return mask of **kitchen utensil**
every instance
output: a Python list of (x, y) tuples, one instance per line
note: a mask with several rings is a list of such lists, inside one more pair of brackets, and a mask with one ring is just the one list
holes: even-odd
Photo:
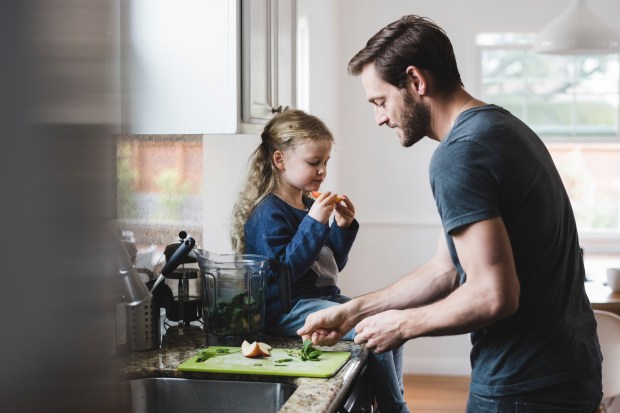
[[(161, 347), (162, 335), (164, 331), (163, 324), (165, 313), (164, 309), (167, 303), (173, 301), (172, 293), (168, 286), (162, 284), (154, 289), (149, 299), (139, 303), (132, 303), (128, 304), (122, 303), (117, 304), (116, 318), (117, 328), (117, 352), (122, 353), (129, 351), (138, 351), (155, 349)], [(145, 292), (156, 282), (153, 278), (144, 285)]]
[(203, 312), (208, 345), (240, 345), (243, 340), (260, 341), (265, 321), (265, 299), (266, 277), (270, 274), (277, 276), (281, 304), (284, 312), (289, 312), (291, 307), (290, 294), (290, 271), (288, 266), (260, 255), (240, 254), (217, 254), (201, 249), (195, 249), (194, 254), (197, 258), (201, 273), (203, 296)]
[(138, 351), (155, 349), (161, 347), (163, 315), (158, 305), (154, 304), (152, 299), (137, 305), (126, 305), (124, 311), (120, 311), (119, 314), (125, 314), (125, 320), (126, 342), (129, 351)]
[(186, 326), (192, 322), (201, 320), (203, 311), (202, 307), (201, 298), (202, 293), (198, 268), (179, 268), (166, 277), (166, 285), (171, 287), (173, 293), (173, 299), (169, 306), (166, 307), (166, 316), (168, 320), (179, 322)]
[(261, 375), (330, 378), (351, 358), (351, 353), (347, 351), (323, 351), (318, 361), (302, 361), (296, 354), (300, 349), (272, 349), (270, 357), (248, 358), (242, 355), (240, 347), (216, 346), (209, 346), (208, 349), (212, 350), (216, 355), (204, 361), (198, 362), (198, 356), (192, 357), (179, 365), (178, 370), (182, 371)]
[(167, 321), (178, 322), (178, 326), (182, 328), (189, 327), (192, 322), (197, 321), (202, 325), (202, 305), (201, 301), (202, 291), (200, 284), (199, 270), (197, 264), (197, 259), (194, 254), (185, 254), (177, 258), (175, 255), (180, 248), (187, 248), (186, 244), (187, 234), (184, 230), (179, 233), (180, 242), (168, 244), (165, 248), (164, 254), (167, 262), (178, 260), (180, 266), (170, 273), (164, 275), (166, 285), (170, 288), (173, 293), (173, 299), (166, 302), (166, 317)]
[(202, 292), (200, 285), (200, 277), (198, 268), (185, 267), (185, 265), (181, 263), (182, 267), (178, 268), (170, 274), (166, 276), (166, 283), (173, 291), (175, 300), (187, 302), (196, 300), (201, 298)]
[(194, 248), (195, 241), (192, 237), (188, 237), (183, 239), (179, 246), (167, 261), (162, 270), (160, 275), (153, 285), (150, 291), (152, 293), (157, 286), (164, 280), (166, 276), (171, 274), (182, 262), (186, 258), (190, 251)]

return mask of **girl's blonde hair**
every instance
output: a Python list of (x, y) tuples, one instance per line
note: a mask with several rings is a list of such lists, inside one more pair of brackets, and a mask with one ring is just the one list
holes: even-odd
[(279, 174), (273, 160), (273, 153), (278, 150), (283, 152), (293, 149), (297, 146), (311, 140), (323, 141), (332, 143), (334, 139), (330, 131), (320, 119), (315, 116), (306, 113), (300, 110), (287, 110), (275, 116), (265, 127), (261, 135), (262, 142), (250, 157), (248, 175), (244, 189), (240, 192), (238, 200), (233, 209), (231, 236), (233, 250), (237, 253), (245, 253), (245, 244), (244, 225), (258, 204), (270, 193), (274, 192), (279, 186)]

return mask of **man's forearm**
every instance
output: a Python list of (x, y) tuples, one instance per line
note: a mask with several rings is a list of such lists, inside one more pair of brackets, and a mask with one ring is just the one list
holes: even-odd
[(351, 309), (350, 314), (358, 321), (369, 316), (392, 309), (406, 309), (429, 304), (448, 295), (455, 288), (456, 276), (456, 270), (447, 266), (440, 266), (432, 261), (409, 273), (394, 283), (382, 289), (356, 298), (350, 302)]

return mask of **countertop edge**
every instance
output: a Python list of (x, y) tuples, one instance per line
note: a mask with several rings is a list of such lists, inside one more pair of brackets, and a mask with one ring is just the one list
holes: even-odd
[[(338, 408), (344, 401), (357, 377), (365, 364), (369, 351), (363, 346), (356, 345), (352, 342), (341, 342), (332, 347), (318, 347), (338, 351), (351, 351), (351, 358), (332, 378), (313, 378), (259, 375), (214, 373), (196, 373), (179, 371), (175, 368), (182, 362), (195, 355), (196, 350), (206, 347), (205, 333), (194, 331), (184, 337), (178, 336), (165, 339), (160, 349), (136, 352), (118, 356), (118, 360), (121, 364), (120, 375), (121, 381), (126, 381), (150, 377), (163, 377), (222, 380), (277, 382), (292, 384), (298, 387), (278, 412), (285, 413), (331, 413), (336, 412)], [(291, 347), (299, 344), (299, 338), (273, 337), (268, 337), (266, 342), (276, 346)]]

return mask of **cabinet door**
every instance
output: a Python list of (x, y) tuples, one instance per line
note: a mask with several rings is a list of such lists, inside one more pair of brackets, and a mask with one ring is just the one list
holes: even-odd
[(276, 113), (286, 107), (295, 107), (295, 0), (242, 0), (242, 7), (242, 123), (264, 123)]
[(122, 110), (124, 133), (135, 134), (178, 134), (235, 133), (238, 125), (238, 0), (185, 0), (181, 2), (166, 0), (122, 0), (123, 23), (121, 51), (123, 92)]
[(277, 100), (275, 103), (274, 108), (296, 107), (296, 42), (296, 0), (271, 0), (277, 3), (277, 7), (278, 11), (277, 16), (277, 29), (274, 34), (277, 38), (277, 55), (275, 79), (276, 79), (276, 94)]

